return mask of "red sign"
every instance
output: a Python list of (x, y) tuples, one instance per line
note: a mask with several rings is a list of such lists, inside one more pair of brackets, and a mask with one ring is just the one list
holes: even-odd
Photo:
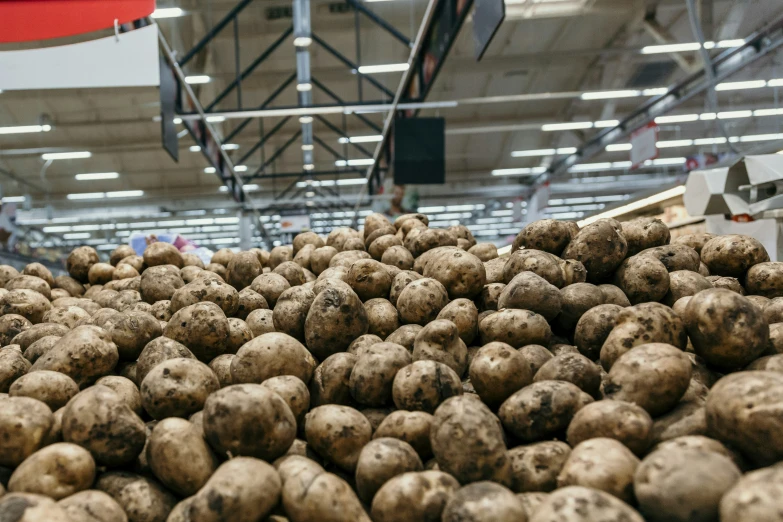
[(35, 41), (76, 35), (113, 27), (116, 19), (118, 24), (124, 24), (150, 15), (155, 10), (155, 0), (0, 0), (0, 43)]
[(654, 122), (650, 122), (645, 126), (633, 132), (630, 137), (630, 142), (632, 146), (631, 155), (632, 168), (636, 168), (644, 163), (644, 162), (658, 157), (657, 141), (658, 135), (658, 127)]

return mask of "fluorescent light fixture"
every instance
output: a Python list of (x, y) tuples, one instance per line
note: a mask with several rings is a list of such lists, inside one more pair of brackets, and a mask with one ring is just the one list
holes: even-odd
[(645, 161), (645, 165), (663, 166), (676, 165), (681, 165), (686, 163), (686, 158), (682, 157), (676, 157), (674, 158), (661, 158), (650, 160)]
[(572, 166), (569, 170), (573, 172), (593, 171), (598, 170), (607, 170), (612, 168), (612, 163), (608, 162), (601, 162), (597, 163), (593, 163), (579, 164)]
[(89, 173), (79, 174), (75, 175), (75, 179), (79, 181), (104, 180), (111, 179), (116, 179), (119, 177), (119, 173), (115, 172), (106, 172), (102, 173)]
[(502, 176), (525, 175), (531, 175), (540, 174), (546, 172), (546, 168), (542, 167), (535, 167), (531, 168), (516, 168), (496, 169), (491, 171), (492, 176)]
[(222, 150), (237, 150), (240, 148), (240, 144), (228, 143), (221, 146)]
[(342, 144), (353, 143), (362, 143), (379, 142), (383, 139), (382, 135), (368, 135), (364, 136), (342, 137), (338, 139), (338, 142)]
[[(244, 184), (243, 187), (244, 191), (255, 191), (259, 189), (259, 185), (255, 184)], [(228, 191), (228, 187), (224, 186), (219, 187), (219, 192), (226, 192)], [(235, 219), (233, 218), (221, 218), (215, 221), (221, 222), (220, 219)], [(232, 224), (236, 221), (231, 221)]]
[(714, 113), (701, 113), (699, 116), (699, 120), (704, 121), (711, 121), (716, 119), (718, 114)]
[(650, 88), (642, 90), (642, 95), (645, 96), (654, 96), (663, 95), (668, 93), (668, 88), (663, 87), (661, 88)]
[(314, 169), (314, 164), (304, 164), (303, 166), (303, 170), (305, 170), (309, 171)]
[(309, 191), (305, 193), (305, 197), (306, 197), (310, 198), (315, 196), (315, 192), (311, 191)]
[(604, 149), (608, 152), (627, 151), (632, 149), (632, 144), (628, 143), (623, 143), (621, 144), (613, 144), (609, 145)]
[(619, 120), (600, 120), (595, 122), (594, 123), (595, 128), (605, 128), (614, 127), (620, 124)]
[(612, 164), (612, 168), (615, 169), (624, 169), (629, 168), (633, 165), (631, 161), (621, 161), (619, 162), (613, 162)]
[(685, 186), (681, 185), (648, 197), (601, 213), (582, 220), (577, 223), (579, 227), (583, 227), (603, 218), (614, 218), (645, 207), (668, 200), (675, 197), (685, 194)]
[(388, 73), (389, 72), (403, 72), (408, 70), (409, 64), (407, 62), (403, 63), (388, 64), (374, 65), (366, 65), (358, 67), (358, 72), (361, 74)]
[(25, 126), (14, 126), (0, 127), (0, 135), (5, 134), (19, 134), (32, 133), (47, 132), (51, 130), (51, 125), (27, 125)]
[(766, 86), (767, 82), (764, 80), (752, 80), (748, 81), (727, 82), (721, 83), (715, 86), (715, 91), (720, 91), (739, 90), (761, 88)]
[(245, 165), (235, 165), (234, 167), (234, 171), (237, 172), (246, 172), (248, 169), (249, 168)]
[(128, 190), (126, 191), (121, 191), (107, 192), (106, 195), (107, 198), (122, 198), (135, 197), (139, 197), (144, 195), (144, 190)]
[(302, 116), (299, 118), (299, 122), (303, 124), (313, 123), (313, 117), (311, 116)]
[(720, 137), (718, 138), (707, 138), (697, 139), (693, 140), (693, 144), (697, 146), (705, 145), (724, 144), (728, 141), (725, 137)]
[(206, 75), (194, 75), (190, 76), (186, 76), (185, 79), (186, 83), (191, 84), (205, 84), (210, 82), (211, 80), (210, 76)]
[(302, 37), (298, 37), (294, 38), (294, 46), (299, 47), (306, 47), (311, 45), (312, 43), (312, 39), (311, 37), (301, 36)]
[(367, 180), (366, 178), (350, 178), (346, 179), (338, 179), (336, 182), (337, 185), (342, 186), (358, 185), (362, 185), (366, 184)]
[(370, 158), (361, 159), (339, 160), (335, 161), (335, 166), (341, 167), (350, 166), (369, 166), (374, 164), (374, 159)]
[(207, 116), (206, 121), (210, 123), (218, 123), (223, 122), (225, 121), (225, 117), (221, 116)]
[(51, 160), (76, 159), (82, 159), (89, 158), (92, 156), (91, 152), (85, 151), (79, 151), (75, 152), (46, 153), (42, 154), (42, 159), (46, 161)]
[(184, 15), (184, 11), (178, 7), (174, 7), (172, 8), (159, 8), (155, 9), (151, 15), (152, 18), (157, 19), (161, 19), (179, 17)]
[(613, 91), (601, 91), (585, 92), (580, 95), (581, 99), (586, 100), (617, 99), (621, 98), (638, 97), (643, 93), (638, 90), (615, 90)]
[[(701, 47), (700, 43), (696, 42), (690, 43), (668, 44), (646, 46), (641, 49), (641, 54), (648, 54), (671, 53), (693, 51), (698, 51)], [(705, 47), (707, 47), (707, 42), (705, 42)]]
[(741, 39), (732, 39), (728, 40), (721, 40), (715, 45), (719, 48), (730, 48), (737, 47), (741, 46), (745, 44), (745, 40)]
[(742, 136), (738, 139), (741, 142), (770, 141), (783, 140), (783, 133), (778, 133), (776, 134), (766, 134), (752, 135)]
[(27, 197), (23, 196), (8, 196), (6, 197), (2, 197), (2, 203), (21, 203), (25, 201)]
[(216, 169), (213, 167), (208, 167), (204, 168), (204, 173), (208, 174), (212, 174), (216, 173)]
[(309, 83), (298, 83), (296, 87), (297, 91), (301, 92), (305, 92), (313, 90), (312, 89), (312, 84), (308, 82)]
[(783, 78), (779, 79), (773, 79), (768, 81), (767, 84), (768, 87), (778, 87), (783, 86)]
[(511, 157), (538, 157), (543, 156), (572, 154), (577, 152), (577, 147), (564, 147), (566, 148), (550, 149), (541, 149), (529, 150), (511, 151)]
[(301, 146), (301, 150), (306, 151), (311, 151), (314, 149), (314, 145), (312, 144), (302, 144)]
[(658, 149), (665, 148), (684, 147), (693, 145), (693, 140), (689, 139), (680, 139), (682, 140), (659, 141), (655, 144)]
[(67, 240), (78, 239), (86, 239), (91, 237), (91, 233), (84, 233), (71, 233), (65, 234), (64, 233), (63, 238)]
[(566, 123), (558, 123), (546, 124), (542, 125), (541, 130), (547, 132), (553, 131), (572, 130), (590, 129), (594, 126), (593, 122), (568, 122)]
[(658, 124), (677, 123), (699, 121), (699, 114), (685, 114), (683, 115), (673, 115), (656, 117), (654, 121)]
[(199, 145), (193, 145), (189, 147), (189, 151), (192, 152), (200, 152), (201, 148)]
[(101, 199), (105, 197), (105, 193), (101, 192), (95, 192), (93, 193), (79, 193), (67, 194), (66, 198), (69, 200), (78, 200), (97, 199)]
[(43, 227), (42, 230), (45, 233), (56, 233), (69, 232), (72, 228), (68, 226), (51, 226), (49, 227)]
[(176, 124), (182, 124), (182, 119), (178, 117), (176, 117), (171, 121)]
[(753, 111), (749, 110), (742, 110), (738, 111), (729, 111), (721, 112), (717, 113), (717, 119), (729, 119), (744, 118), (748, 118), (753, 115)]
[(757, 117), (772, 116), (776, 116), (783, 115), (783, 109), (761, 109), (753, 111), (753, 115)]

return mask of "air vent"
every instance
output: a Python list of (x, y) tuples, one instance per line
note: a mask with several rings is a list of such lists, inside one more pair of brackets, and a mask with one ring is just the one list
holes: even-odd
[(654, 86), (659, 86), (668, 84), (668, 80), (674, 70), (677, 66), (675, 62), (671, 60), (667, 61), (646, 63), (638, 66), (632, 75), (630, 80), (627, 85), (628, 88), (644, 88)]

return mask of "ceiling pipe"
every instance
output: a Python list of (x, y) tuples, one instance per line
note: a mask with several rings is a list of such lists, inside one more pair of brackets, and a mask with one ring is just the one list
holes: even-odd
[[(298, 106), (302, 108), (312, 107), (312, 92), (311, 71), (309, 47), (312, 42), (310, 11), (310, 0), (293, 0), (293, 13), (294, 43), (296, 50), (296, 63)], [(310, 171), (314, 169), (313, 136), (313, 117), (304, 110), (299, 118), (301, 126), (303, 165), (303, 171)]]

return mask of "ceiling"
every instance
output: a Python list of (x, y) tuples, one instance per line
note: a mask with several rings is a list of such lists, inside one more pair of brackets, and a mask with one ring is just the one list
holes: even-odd
[[(511, 152), (578, 147), (601, 129), (543, 131), (544, 124), (620, 120), (652, 96), (583, 100), (582, 92), (664, 88), (702, 66), (697, 52), (646, 54), (641, 48), (660, 44), (694, 42), (684, 0), (507, 0), (508, 15), (481, 62), (475, 62), (470, 19), (466, 22), (428, 98), (428, 102), (458, 101), (456, 106), (422, 110), (420, 115), (446, 118), (446, 186), (416, 186), (420, 206), (431, 211), (437, 224), (458, 220), (475, 224), (487, 240), (502, 242), (524, 223), (533, 174), (493, 175), (499, 169), (543, 169), (558, 156)], [(161, 147), (158, 90), (154, 88), (7, 91), (0, 94), (0, 127), (50, 122), (50, 132), (0, 135), (0, 186), (3, 198), (26, 196), (16, 216), (22, 226), (47, 232), (35, 240), (43, 244), (118, 243), (133, 231), (180, 230), (210, 247), (237, 246), (236, 204), (230, 199), (200, 153), (188, 150), (195, 143), (186, 134), (179, 141), (179, 162), (174, 162)], [(742, 152), (755, 145), (783, 148), (781, 135), (760, 141), (742, 137), (783, 134), (783, 118), (769, 110), (781, 107), (779, 86), (716, 92), (722, 118), (660, 124), (659, 140), (675, 146), (660, 149), (660, 158), (671, 161), (630, 171), (628, 150), (604, 152), (552, 180), (550, 199), (544, 213), (563, 218), (579, 218), (636, 195), (675, 183), (685, 177), (681, 158), (703, 152), (728, 152), (729, 144), (698, 145), (708, 138), (738, 137), (732, 146)], [(269, 165), (250, 193), (272, 233), (280, 213), (314, 213), (313, 225), (319, 233), (348, 223), (361, 185), (336, 185), (334, 175), (316, 179), (324, 184), (311, 199), (298, 187), (278, 197), (302, 173), (302, 153), (297, 141)], [(409, 49), (365, 17), (360, 17), (359, 59), (354, 13), (338, 1), (312, 0), (313, 32), (355, 63), (366, 65), (407, 62)], [(744, 38), (783, 14), (783, 5), (777, 0), (700, 0), (704, 39), (718, 42)], [(289, 1), (255, 0), (240, 14), (238, 26), (240, 67), (246, 67), (290, 26)], [(172, 0), (158, 7), (181, 7), (185, 16), (157, 20), (166, 39), (181, 57), (236, 5), (230, 1)], [(203, 105), (207, 105), (236, 77), (234, 27), (230, 24), (184, 68), (187, 75), (209, 75), (211, 82), (192, 86)], [(360, 96), (358, 76), (316, 43), (310, 47), (312, 76), (346, 102), (367, 101), (389, 102), (389, 97), (364, 80)], [(241, 84), (242, 108), (256, 108), (295, 71), (294, 48), (290, 37)], [(378, 134), (358, 116), (335, 114), (313, 124), (316, 138), (349, 160), (368, 157), (356, 146), (338, 143), (339, 137)], [(368, 1), (365, 5), (410, 38), (414, 38), (427, 4), (425, 0)], [(240, 147), (228, 152), (235, 165), (281, 117), (254, 119), (230, 142)], [(263, 147), (242, 162), (251, 174), (301, 128), (298, 120), (292, 117)], [(783, 79), (780, 53), (773, 53), (726, 81)], [(68, 200), (67, 194), (139, 190), (144, 196), (111, 200)], [(334, 154), (317, 141), (314, 152), (316, 171), (337, 171)], [(673, 115), (714, 113), (699, 95), (678, 106)], [(91, 158), (53, 161), (46, 167), (42, 152), (91, 151)], [(76, 181), (76, 173), (119, 172), (117, 180)], [(277, 97), (270, 107), (297, 105), (293, 83)], [(372, 75), (391, 92), (396, 91), (402, 72)], [(239, 107), (234, 91), (212, 110), (227, 111)], [(214, 125), (224, 137), (242, 120), (228, 119)], [(317, 86), (313, 90), (314, 104), (331, 104), (335, 101)], [(385, 113), (364, 114), (364, 120), (381, 127)], [(363, 172), (339, 176), (343, 179), (362, 177)], [(376, 143), (360, 145), (371, 154)], [(185, 223), (200, 218), (202, 226)], [(364, 213), (373, 207), (365, 198)]]

